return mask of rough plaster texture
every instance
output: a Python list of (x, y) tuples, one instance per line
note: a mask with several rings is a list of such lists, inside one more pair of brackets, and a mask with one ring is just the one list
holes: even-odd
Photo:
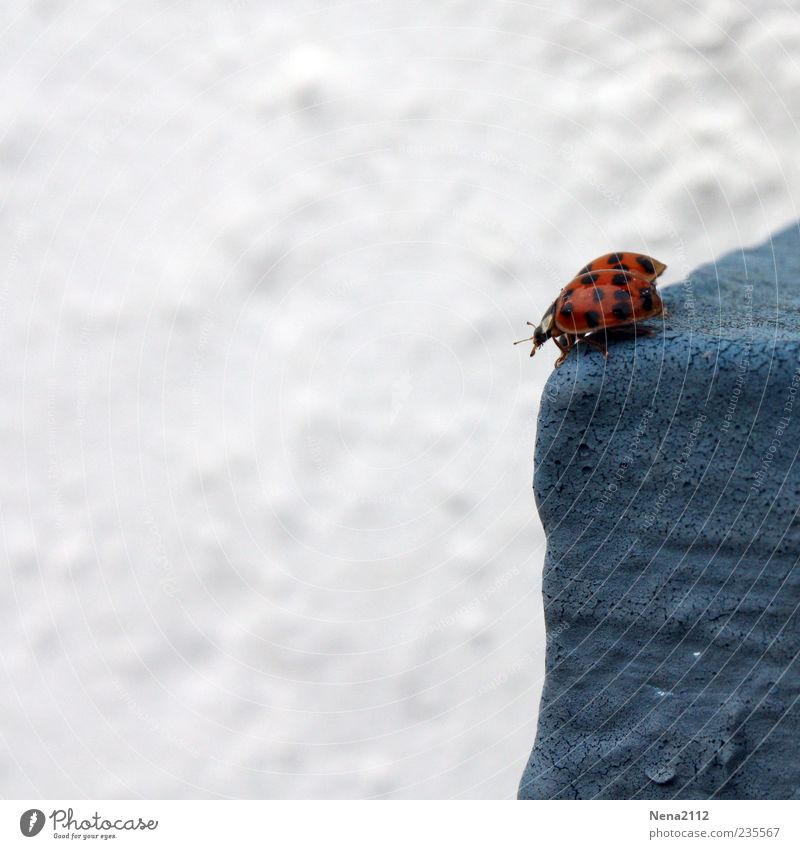
[(548, 541), (543, 583), (547, 637), (546, 678), (535, 746), (519, 790), (522, 798), (796, 798), (800, 792), (800, 613), (800, 462), (800, 231), (793, 225), (755, 249), (731, 253), (663, 291), (670, 311), (658, 336), (613, 344), (607, 362), (590, 349), (578, 350), (550, 378), (540, 411), (533, 486)]
[(532, 744), (545, 663), (540, 576), (545, 543), (529, 484), (537, 406), (557, 351), (534, 357), (512, 346), (579, 265), (613, 247), (643, 250), (667, 261), (669, 282), (747, 238), (757, 241), (797, 216), (799, 32), (797, 3), (676, 1), (363, 0), (4, 0), (0, 5), (0, 466), (0, 544), (4, 590), (0, 593), (1, 797), (32, 798), (512, 798)]

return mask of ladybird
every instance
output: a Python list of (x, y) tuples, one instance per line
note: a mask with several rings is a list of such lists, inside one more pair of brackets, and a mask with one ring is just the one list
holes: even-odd
[[(532, 355), (551, 337), (562, 353), (554, 365), (561, 366), (570, 350), (581, 338), (608, 357), (607, 347), (592, 333), (619, 328), (629, 328), (638, 322), (664, 314), (664, 308), (656, 287), (656, 280), (666, 268), (665, 264), (649, 256), (632, 252), (614, 252), (600, 257), (583, 266), (564, 288), (537, 325), (527, 322), (534, 330), (532, 336), (514, 343), (533, 341)], [(652, 335), (652, 328), (640, 327), (636, 332), (640, 335)]]

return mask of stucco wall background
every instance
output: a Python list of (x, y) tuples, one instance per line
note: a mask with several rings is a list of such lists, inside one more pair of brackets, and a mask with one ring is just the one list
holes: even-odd
[(0, 7), (0, 312), (2, 359), (0, 518), (5, 588), (0, 597), (0, 657), (6, 697), (0, 701), (0, 793), (7, 797), (513, 797), (532, 742), (544, 661), (540, 579), (543, 539), (530, 492), (533, 430), (538, 400), (557, 351), (529, 358), (512, 344), (581, 264), (610, 249), (642, 249), (669, 264), (665, 283), (739, 244), (753, 244), (796, 217), (800, 11), (793, 3), (443, 2), (293, 3), (15, 2)]

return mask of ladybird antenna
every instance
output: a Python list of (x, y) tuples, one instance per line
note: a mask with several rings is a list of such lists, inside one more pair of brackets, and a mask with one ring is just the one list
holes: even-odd
[[(534, 336), (528, 337), (524, 339), (516, 341), (512, 344), (516, 345), (522, 343), (522, 342), (533, 341), (535, 337), (535, 334)], [(530, 326), (535, 328), (535, 326), (531, 321), (525, 322)]]

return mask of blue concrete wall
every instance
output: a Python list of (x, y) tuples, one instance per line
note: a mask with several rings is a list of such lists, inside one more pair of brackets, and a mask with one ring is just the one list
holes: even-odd
[(539, 415), (533, 489), (548, 541), (543, 583), (547, 636), (547, 667), (535, 746), (520, 785), (520, 798), (800, 798), (800, 462), (800, 231), (795, 224), (753, 250), (735, 252), (694, 272), (685, 282), (662, 290), (670, 312), (655, 337), (614, 343), (607, 361), (583, 345), (550, 378)]

